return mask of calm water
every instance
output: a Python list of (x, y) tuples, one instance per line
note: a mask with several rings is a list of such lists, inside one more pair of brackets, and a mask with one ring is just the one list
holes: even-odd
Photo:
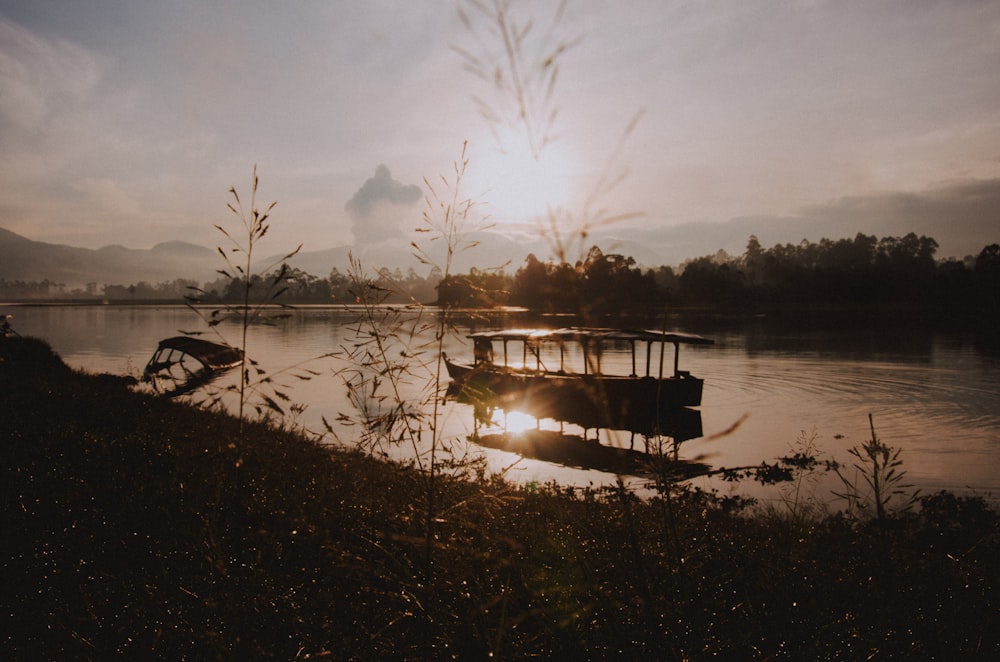
[[(1000, 357), (997, 346), (970, 331), (926, 331), (902, 324), (873, 330), (872, 325), (848, 320), (834, 328), (827, 322), (793, 329), (764, 317), (737, 321), (718, 318), (679, 317), (668, 320), (671, 330), (700, 333), (716, 340), (715, 346), (682, 348), (680, 367), (706, 379), (701, 415), (703, 436), (682, 443), (679, 457), (721, 467), (758, 464), (799, 449), (799, 439), (808, 439), (825, 457), (848, 461), (847, 449), (869, 439), (868, 414), (872, 413), (880, 439), (901, 450), (908, 480), (926, 492), (944, 489), (996, 499), (1000, 492)], [(186, 307), (98, 306), (3, 306), (3, 312), (14, 314), (13, 327), (22, 334), (45, 338), (70, 366), (90, 371), (139, 375), (160, 338), (204, 327)], [(305, 307), (274, 327), (253, 328), (248, 354), (273, 371), (333, 350), (350, 341), (353, 313), (339, 309)], [(445, 407), (443, 429), (458, 453), (485, 453), (490, 467), (516, 479), (598, 485), (614, 482), (613, 474), (568, 467), (469, 444), (463, 440), (475, 426), (470, 406), (450, 403)], [(314, 430), (321, 430), (321, 416), (330, 421), (350, 409), (342, 379), (336, 373), (344, 362), (328, 358), (309, 365), (322, 376), (294, 387), (292, 399), (308, 407), (296, 421)], [(446, 340), (448, 355), (471, 358), (471, 344), (463, 337), (472, 327), (459, 324), (459, 334)], [(526, 324), (513, 314), (480, 324), (473, 330)], [(745, 485), (738, 489), (725, 484), (718, 489), (753, 493), (764, 498), (781, 498)], [(807, 487), (825, 499), (833, 483), (828, 479)], [(604, 443), (629, 446), (630, 436), (613, 434), (602, 437)], [(338, 428), (339, 437), (347, 442), (357, 434), (352, 428)], [(628, 360), (611, 355), (606, 361)], [(511, 429), (519, 422), (507, 419)]]

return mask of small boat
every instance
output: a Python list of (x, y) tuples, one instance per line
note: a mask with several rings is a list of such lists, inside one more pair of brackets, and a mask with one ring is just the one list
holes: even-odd
[[(475, 333), (468, 336), (473, 342), (474, 360), (472, 364), (463, 364), (444, 357), (454, 390), (461, 390), (467, 398), (477, 399), (479, 393), (490, 398), (521, 398), (533, 401), (537, 407), (549, 410), (554, 418), (570, 421), (569, 414), (584, 411), (603, 417), (602, 427), (614, 427), (618, 420), (701, 405), (703, 380), (679, 369), (679, 349), (681, 344), (698, 345), (714, 344), (712, 340), (698, 335), (641, 330), (624, 330), (601, 328), (570, 327), (558, 329), (515, 329)], [(623, 346), (631, 349), (631, 371), (627, 374), (610, 374), (601, 363), (607, 348)], [(673, 345), (672, 370), (665, 366), (669, 345)]]
[(242, 351), (229, 346), (190, 336), (175, 336), (160, 341), (156, 350), (144, 369), (143, 381), (152, 383), (155, 389), (170, 397), (176, 396), (191, 392), (223, 372), (239, 365), (243, 359)]

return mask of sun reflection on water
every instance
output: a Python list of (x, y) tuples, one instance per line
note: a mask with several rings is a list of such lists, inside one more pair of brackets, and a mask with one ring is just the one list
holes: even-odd
[(508, 412), (498, 409), (493, 413), (490, 424), (512, 434), (520, 434), (538, 427), (539, 423), (535, 417), (528, 414), (516, 411), (510, 411)]

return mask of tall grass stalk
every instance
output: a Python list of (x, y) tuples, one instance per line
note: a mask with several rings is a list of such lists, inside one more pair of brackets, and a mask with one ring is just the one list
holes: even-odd
[[(421, 232), (428, 233), (432, 241), (440, 239), (443, 243), (444, 265), (435, 265), (432, 253), (415, 241), (412, 245), (415, 255), (422, 263), (432, 266), (439, 266), (446, 283), (451, 277), (453, 261), (457, 251), (473, 248), (477, 242), (467, 240), (468, 225), (474, 209), (474, 202), (469, 198), (462, 198), (461, 185), (469, 164), (466, 154), (468, 144), (466, 140), (463, 144), (460, 160), (453, 164), (453, 182), (441, 177), (445, 193), (439, 194), (433, 185), (425, 178), (428, 195), (425, 199), (426, 207), (422, 216)], [(443, 300), (439, 309), (435, 331), (434, 392), (431, 417), (431, 442), (428, 484), (428, 503), (426, 527), (426, 547), (428, 574), (431, 570), (436, 491), (435, 486), (439, 440), (440, 407), (443, 398), (444, 340), (451, 327), (449, 300)]]
[[(276, 381), (249, 353), (249, 330), (253, 324), (273, 324), (290, 315), (288, 306), (279, 300), (287, 288), (288, 270), (287, 261), (301, 250), (302, 245), (261, 269), (262, 276), (254, 272), (255, 251), (270, 229), (270, 214), (277, 202), (272, 202), (262, 209), (257, 202), (259, 183), (256, 164), (253, 169), (250, 197), (246, 208), (234, 186), (228, 190), (232, 199), (226, 207), (238, 218), (241, 232), (231, 232), (221, 225), (214, 226), (228, 242), (228, 246), (217, 246), (216, 250), (224, 261), (224, 268), (217, 271), (230, 282), (229, 292), (235, 289), (241, 294), (238, 304), (225, 302), (207, 312), (203, 305), (210, 295), (203, 288), (193, 287), (185, 302), (221, 343), (239, 350), (241, 354), (239, 383), (235, 386), (212, 393), (206, 401), (208, 405), (219, 405), (226, 391), (235, 391), (239, 429), (236, 450), (239, 465), (239, 444), (242, 440), (249, 407), (254, 407), (258, 416), (263, 416), (267, 410), (283, 417), (285, 410), (278, 401), (290, 402), (289, 398)], [(300, 379), (308, 379), (318, 374), (299, 365), (283, 370)], [(238, 325), (238, 341), (231, 343), (221, 329), (226, 321)], [(202, 335), (202, 331), (185, 331), (190, 335)]]
[[(900, 449), (891, 447), (880, 440), (876, 434), (872, 413), (868, 414), (871, 438), (859, 446), (852, 447), (848, 452), (858, 460), (852, 465), (855, 471), (854, 477), (846, 475), (841, 465), (833, 463), (832, 467), (843, 486), (843, 490), (834, 492), (835, 496), (842, 498), (848, 503), (848, 514), (854, 514), (874, 506), (875, 516), (880, 523), (887, 519), (889, 503), (896, 497), (903, 498), (898, 510), (904, 512), (908, 510), (918, 501), (919, 491), (909, 492), (913, 485), (904, 482), (906, 472), (901, 469)], [(862, 489), (862, 484), (867, 486), (867, 491)]]
[(782, 458), (783, 464), (792, 470), (788, 480), (782, 483), (779, 492), (779, 500), (785, 511), (781, 514), (790, 524), (803, 524), (819, 518), (823, 513), (823, 504), (815, 495), (816, 484), (823, 473), (815, 470), (822, 466), (819, 460), (822, 452), (817, 443), (818, 434), (814, 428), (811, 432), (801, 431), (799, 436), (792, 446), (790, 455)]
[[(412, 385), (421, 379), (415, 370), (422, 364), (421, 353), (414, 340), (424, 317), (422, 306), (402, 311), (397, 307), (383, 306), (389, 291), (368, 275), (360, 259), (351, 254), (348, 275), (351, 281), (351, 293), (360, 312), (355, 326), (353, 343), (341, 347), (340, 356), (346, 360), (348, 366), (338, 371), (348, 390), (348, 397), (358, 416), (343, 411), (338, 418), (343, 424), (360, 426), (360, 435), (356, 442), (366, 453), (386, 455), (391, 447), (405, 441), (409, 444), (418, 467), (423, 470), (423, 459), (419, 441), (422, 397), (414, 397)], [(325, 421), (328, 431), (333, 431), (332, 425)]]
[[(482, 113), (497, 137), (502, 151), (507, 147), (497, 136), (496, 127), (503, 126), (519, 131), (537, 162), (556, 139), (555, 122), (557, 117), (556, 90), (562, 63), (566, 55), (580, 40), (560, 38), (558, 34), (567, 3), (558, 3), (552, 21), (541, 35), (532, 31), (537, 24), (532, 16), (515, 17), (511, 0), (468, 0), (470, 12), (460, 14), (473, 38), (473, 47), (460, 51), (466, 68), (493, 89), (490, 103), (474, 97)], [(630, 173), (622, 164), (624, 150), (644, 114), (641, 110), (623, 121), (624, 127), (608, 158), (593, 174), (589, 186), (581, 187), (588, 193), (575, 208), (550, 205), (535, 218), (540, 236), (546, 240), (557, 263), (576, 270), (578, 283), (583, 281), (593, 260), (603, 257), (591, 245), (594, 232), (641, 216), (636, 212), (615, 210), (606, 203)], [(656, 429), (653, 436), (646, 440), (647, 450), (655, 446), (654, 468), (662, 506), (663, 529), (682, 588), (685, 556), (685, 540), (675, 515), (675, 498), (685, 490), (676, 469), (676, 445), (673, 458), (668, 458), (664, 451), (672, 442)], [(643, 540), (635, 527), (630, 526), (625, 533), (633, 556), (636, 580), (645, 605), (651, 606), (652, 598), (644, 567)], [(606, 310), (575, 292), (564, 292), (578, 302), (578, 317), (584, 325), (607, 326)], [(624, 480), (619, 476), (617, 492), (630, 525), (630, 504)], [(606, 401), (599, 381), (595, 386), (594, 401)], [(596, 373), (598, 357), (591, 353), (585, 359)], [(529, 15), (538, 5), (520, 5)], [(611, 412), (605, 411), (607, 421), (612, 420)]]
[[(473, 39), (473, 49), (459, 49), (465, 68), (493, 89), (490, 103), (477, 96), (475, 100), (503, 151), (506, 147), (496, 130), (499, 125), (519, 130), (534, 159), (540, 161), (543, 151), (556, 139), (555, 124), (558, 113), (555, 94), (563, 60), (568, 52), (581, 42), (580, 38), (562, 38), (559, 34), (567, 3), (558, 2), (543, 34), (534, 33), (536, 22), (530, 12), (539, 6), (529, 4), (528, 15), (519, 19), (512, 10), (511, 0), (468, 0), (469, 12), (460, 11), (460, 16)], [(548, 242), (552, 254), (560, 265), (573, 265), (581, 277), (587, 270), (592, 233), (597, 229), (635, 218), (639, 213), (610, 211), (603, 203), (630, 173), (619, 164), (623, 150), (643, 114), (639, 111), (628, 121), (612, 153), (598, 172), (579, 208), (574, 211), (566, 207), (549, 205), (536, 219), (540, 236)], [(656, 449), (657, 486), (664, 500), (667, 531), (678, 569), (682, 565), (683, 552), (673, 516), (671, 495), (676, 482), (667, 478), (667, 460), (662, 453), (667, 442), (658, 429), (653, 438), (646, 441), (647, 449), (655, 443)], [(628, 525), (628, 538), (644, 609), (650, 608), (652, 602), (644, 567), (641, 541), (632, 521), (628, 494), (623, 478), (618, 476), (617, 491)], [(574, 292), (564, 292), (579, 302), (578, 315), (585, 325), (603, 325), (596, 310)], [(599, 359), (593, 352), (585, 355), (589, 371), (597, 374)], [(592, 400), (607, 403), (602, 384), (598, 380)], [(604, 420), (612, 421), (611, 413), (605, 407)]]
[[(516, 151), (512, 141), (521, 139), (534, 161), (540, 161), (545, 151), (561, 137), (556, 129), (560, 113), (557, 93), (566, 58), (583, 40), (582, 35), (569, 35), (566, 29), (566, 14), (571, 5), (564, 0), (554, 3), (517, 2), (513, 0), (466, 0), (458, 5), (459, 16), (469, 37), (469, 45), (452, 47), (460, 56), (464, 69), (485, 85), (484, 95), (473, 94), (473, 100), (490, 129), (501, 152)], [(642, 115), (641, 110), (627, 122), (616, 146), (591, 185), (582, 189), (590, 192), (577, 212), (557, 205), (538, 212), (539, 232), (549, 242), (556, 259), (571, 264), (584, 260), (592, 229), (639, 216), (636, 212), (616, 213), (602, 207), (602, 200), (628, 176), (628, 169), (620, 166), (621, 153)], [(507, 129), (510, 135), (501, 135), (500, 128)]]
[[(423, 303), (414, 301), (405, 309), (383, 306), (388, 291), (367, 276), (361, 261), (352, 256), (349, 274), (355, 299), (361, 310), (353, 344), (341, 349), (349, 365), (342, 373), (352, 403), (360, 418), (344, 413), (339, 417), (342, 422), (361, 425), (363, 446), (370, 452), (387, 452), (389, 447), (404, 442), (410, 446), (416, 464), (426, 479), (425, 546), (426, 579), (432, 578), (435, 523), (438, 515), (437, 482), (443, 464), (439, 456), (445, 449), (442, 437), (442, 404), (445, 394), (444, 342), (453, 328), (450, 302), (444, 297), (432, 318)], [(487, 219), (479, 219), (475, 212), (476, 202), (462, 195), (462, 183), (469, 165), (466, 142), (449, 178), (442, 175), (436, 184), (425, 178), (425, 209), (417, 231), (424, 240), (410, 243), (414, 256), (423, 264), (442, 273), (442, 284), (450, 281), (455, 255), (476, 245), (470, 233), (488, 228)]]
[(472, 37), (475, 50), (454, 46), (466, 70), (493, 87), (494, 95), (489, 100), (475, 95), (474, 101), (498, 142), (502, 142), (498, 129), (506, 127), (523, 134), (533, 157), (537, 159), (543, 150), (554, 138), (555, 123), (558, 115), (554, 92), (559, 79), (563, 55), (579, 43), (580, 38), (565, 38), (558, 35), (567, 5), (566, 0), (544, 6), (552, 10), (551, 17), (541, 34), (535, 29), (538, 24), (531, 13), (519, 17), (513, 10), (511, 0), (469, 0), (458, 6), (459, 17)]

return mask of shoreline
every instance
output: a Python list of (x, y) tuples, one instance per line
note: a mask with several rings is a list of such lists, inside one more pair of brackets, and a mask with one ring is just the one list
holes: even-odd
[(645, 503), (615, 488), (592, 490), (543, 485), (515, 486), (467, 467), (442, 468), (433, 481), (414, 467), (322, 445), (280, 425), (248, 421), (242, 431), (234, 417), (132, 391), (120, 377), (73, 372), (41, 340), (3, 337), (0, 344), (0, 411), (4, 418), (0, 489), (8, 538), (0, 553), (5, 649), (13, 659), (139, 657), (214, 659), (370, 658), (464, 659), (572, 656), (584, 658), (644, 655), (655, 659), (789, 655), (805, 659), (870, 655), (984, 659), (1000, 654), (1000, 516), (980, 500), (944, 494), (923, 496), (919, 512), (892, 512), (887, 520), (814, 512), (804, 503), (786, 511), (753, 508), (730, 499), (679, 487)]

